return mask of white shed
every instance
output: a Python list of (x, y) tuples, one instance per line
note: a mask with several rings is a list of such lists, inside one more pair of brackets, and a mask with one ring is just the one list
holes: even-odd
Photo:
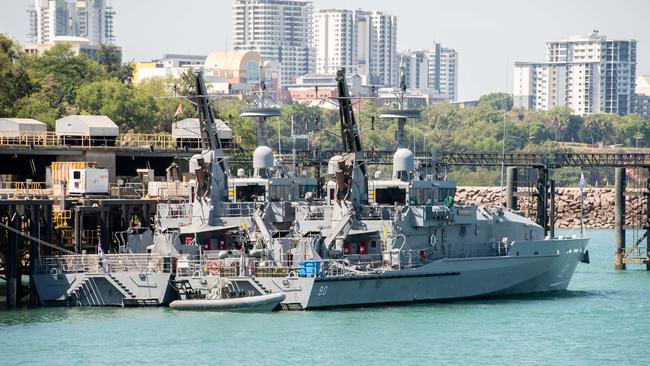
[[(172, 137), (176, 139), (200, 139), (201, 137), (199, 118), (187, 118), (173, 123), (172, 126)], [(215, 122), (217, 126), (217, 130), (220, 140), (232, 140), (232, 129), (223, 121), (218, 118)]]
[(59, 136), (77, 136), (100, 137), (117, 137), (119, 133), (119, 128), (108, 116), (86, 115), (72, 115), (56, 120), (55, 132)]
[(36, 135), (45, 134), (47, 131), (47, 125), (44, 123), (33, 119), (21, 118), (0, 118), (0, 136), (7, 137), (17, 137), (27, 135)]

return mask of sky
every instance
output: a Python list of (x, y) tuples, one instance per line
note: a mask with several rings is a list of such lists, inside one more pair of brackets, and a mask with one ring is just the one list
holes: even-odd
[[(435, 40), (444, 46), (456, 49), (459, 55), (459, 100), (469, 100), (494, 91), (511, 91), (514, 61), (542, 61), (544, 56), (544, 41), (562, 39), (572, 35), (587, 34), (595, 29), (613, 39), (637, 39), (637, 75), (650, 74), (650, 26), (647, 21), (650, 10), (650, 0), (549, 0), (537, 1), (515, 0), (353, 0), (314, 0), (314, 8), (356, 8), (385, 11), (398, 17), (398, 50), (428, 48)], [(124, 60), (145, 61), (161, 57), (163, 53), (207, 54), (212, 51), (227, 49), (231, 43), (231, 7), (235, 0), (111, 0), (116, 14), (114, 27), (118, 43), (123, 49)], [(27, 17), (26, 10), (33, 0), (0, 0), (0, 33), (5, 33), (24, 44), (27, 31)]]

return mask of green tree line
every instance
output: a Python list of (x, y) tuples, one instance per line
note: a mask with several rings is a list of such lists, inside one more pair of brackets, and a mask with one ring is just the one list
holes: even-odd
[[(0, 33), (0, 117), (16, 117), (33, 118), (53, 125), (56, 119), (72, 114), (104, 114), (114, 120), (123, 132), (168, 133), (174, 120), (196, 116), (196, 111), (190, 102), (171, 95), (190, 95), (194, 88), (192, 75), (188, 73), (179, 78), (150, 78), (134, 86), (131, 81), (132, 63), (121, 64), (112, 47), (102, 47), (96, 62), (83, 55), (76, 55), (65, 45), (57, 45), (39, 57), (24, 54), (19, 46)], [(406, 124), (407, 140), (415, 151), (494, 152), (501, 152), (504, 145), (507, 152), (552, 152), (571, 148), (572, 144), (619, 145), (626, 147), (650, 147), (650, 121), (639, 115), (623, 115), (597, 114), (584, 117), (572, 115), (569, 107), (555, 107), (548, 111), (513, 109), (513, 99), (508, 93), (491, 93), (481, 97), (476, 107), (460, 108), (449, 103), (435, 103), (422, 110), (422, 119)], [(282, 106), (282, 117), (270, 119), (264, 126), (265, 143), (275, 148), (279, 144), (288, 149), (291, 145), (291, 118), (294, 122), (294, 134), (310, 135), (310, 149), (340, 149), (338, 111), (296, 104)], [(395, 107), (364, 103), (356, 115), (365, 149), (391, 150), (396, 147), (397, 120), (378, 119), (382, 109)], [(213, 104), (218, 115), (229, 124), (245, 149), (257, 147), (257, 119), (240, 117), (240, 112), (255, 105), (254, 98), (244, 99), (215, 98)], [(481, 169), (455, 169), (450, 176), (463, 184), (499, 184), (500, 171)], [(558, 185), (570, 184), (575, 180), (576, 170), (557, 170)], [(607, 181), (606, 172), (593, 172), (588, 175), (592, 181)], [(174, 117), (179, 102), (183, 104), (183, 115)]]

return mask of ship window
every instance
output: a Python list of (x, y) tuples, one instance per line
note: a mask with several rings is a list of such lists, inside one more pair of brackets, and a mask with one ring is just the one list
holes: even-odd
[(317, 192), (317, 185), (300, 185), (299, 188), (299, 194), (300, 198), (304, 198), (306, 193), (308, 192), (315, 193)]
[(455, 194), (456, 189), (454, 188), (439, 188), (438, 192), (439, 194), (439, 198), (438, 196), (439, 201), (444, 202), (447, 200), (447, 197), (451, 197), (451, 202), (453, 202)]
[(418, 189), (410, 189), (410, 204), (417, 205), (423, 205), (432, 203), (433, 195), (433, 190), (430, 188), (422, 188)]
[(391, 205), (396, 203), (399, 204), (405, 204), (406, 200), (406, 190), (394, 187), (388, 188), (375, 189), (376, 203), (381, 204), (389, 204)]
[(73, 178), (76, 179), (80, 179), (81, 176), (80, 171), (74, 171), (73, 174)]
[(270, 198), (270, 202), (286, 201), (290, 201), (292, 199), (291, 195), (292, 191), (292, 186), (286, 185), (280, 185), (276, 186), (272, 186), (269, 188)]
[(242, 186), (236, 186), (236, 202), (249, 202), (258, 201), (257, 197), (265, 195), (265, 187), (260, 185), (246, 185)]

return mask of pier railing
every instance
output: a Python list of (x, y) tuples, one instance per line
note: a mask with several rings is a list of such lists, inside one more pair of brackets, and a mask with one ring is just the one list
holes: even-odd
[[(50, 131), (46, 132), (10, 133), (0, 133), (0, 146), (13, 146), (46, 147), (59, 148), (68, 146), (91, 147), (126, 148), (182, 149), (201, 149), (202, 145), (200, 139), (175, 137), (170, 134), (123, 133), (115, 137), (73, 136), (67, 136), (57, 135), (55, 132)], [(226, 149), (235, 149), (239, 147), (239, 138), (235, 141), (223, 141), (222, 146)]]
[(79, 255), (71, 255), (48, 257), (41, 258), (37, 267), (39, 273), (52, 274), (52, 275), (70, 273), (101, 273), (124, 272), (158, 273), (171, 271), (171, 262), (162, 256), (147, 254), (108, 254), (101, 256), (94, 254), (88, 255), (83, 254)]
[(22, 198), (44, 198), (50, 196), (53, 190), (46, 188), (46, 182), (0, 182), (0, 197), (10, 197), (15, 199)]

